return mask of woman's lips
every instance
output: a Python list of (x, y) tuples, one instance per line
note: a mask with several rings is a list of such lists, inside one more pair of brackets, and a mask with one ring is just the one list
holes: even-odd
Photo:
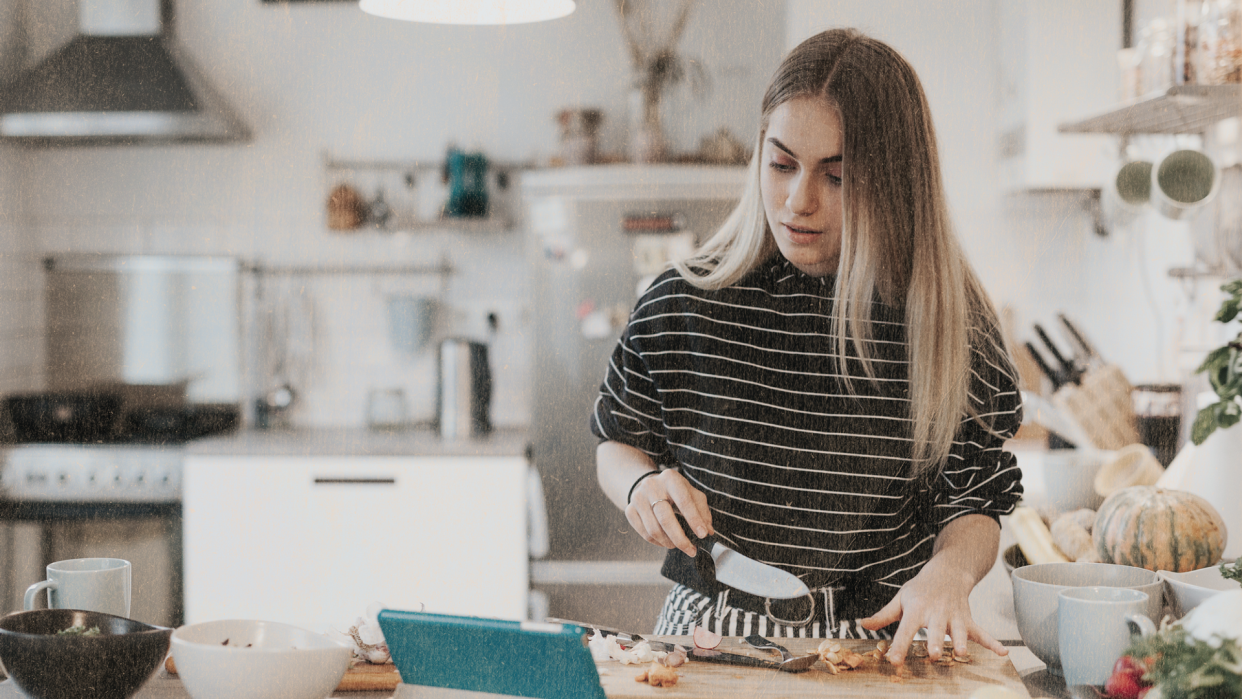
[(796, 227), (786, 223), (783, 225), (790, 240), (795, 243), (808, 243), (814, 241), (821, 232), (818, 231)]

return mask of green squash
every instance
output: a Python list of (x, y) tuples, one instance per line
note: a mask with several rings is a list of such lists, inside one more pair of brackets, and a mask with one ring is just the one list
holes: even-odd
[(1215, 565), (1221, 559), (1227, 540), (1226, 526), (1219, 514), (1209, 502), (1192, 493), (1149, 486), (1133, 486), (1118, 491), (1107, 498), (1098, 510), (1092, 532), (1093, 542), (1102, 561), (1157, 571), (1185, 572)]

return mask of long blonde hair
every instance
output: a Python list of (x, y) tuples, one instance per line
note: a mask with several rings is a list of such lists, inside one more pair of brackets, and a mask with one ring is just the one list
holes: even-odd
[[(988, 329), (997, 327), (996, 313), (955, 236), (945, 200), (934, 129), (926, 98), (912, 66), (890, 46), (850, 29), (834, 29), (812, 36), (790, 52), (775, 73), (762, 102), (761, 122), (741, 199), (722, 227), (689, 258), (674, 264), (684, 278), (699, 288), (720, 289), (738, 282), (777, 249), (764, 212), (760, 184), (762, 146), (773, 110), (791, 99), (817, 95), (839, 111), (843, 133), (843, 227), (832, 320), (838, 358), (844, 359), (851, 344), (869, 380), (875, 377), (869, 345), (874, 299), (904, 309), (907, 330), (913, 472), (942, 468), (964, 416), (983, 421), (969, 399), (972, 343), (996, 342), (1008, 359), (1001, 339), (986, 340)], [(844, 382), (853, 391), (848, 374)]]

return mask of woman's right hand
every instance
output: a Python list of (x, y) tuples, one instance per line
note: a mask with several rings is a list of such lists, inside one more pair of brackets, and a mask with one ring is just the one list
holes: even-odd
[(626, 518), (635, 531), (648, 542), (667, 548), (678, 548), (693, 558), (696, 553), (696, 547), (686, 535), (676, 515), (680, 513), (695, 533), (701, 538), (715, 532), (711, 525), (711, 514), (704, 494), (692, 486), (677, 470), (669, 469), (657, 475), (645, 478), (635, 486), (629, 503), (625, 509)]

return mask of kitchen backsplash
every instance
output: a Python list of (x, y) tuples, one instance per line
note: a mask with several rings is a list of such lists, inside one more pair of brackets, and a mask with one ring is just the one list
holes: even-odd
[[(297, 398), (286, 416), (290, 425), (300, 427), (346, 427), (366, 425), (368, 395), (373, 391), (402, 390), (411, 422), (429, 421), (435, 413), (437, 339), (456, 335), (488, 342), (493, 377), (492, 420), (497, 427), (526, 425), (530, 414), (527, 284), (522, 233), (518, 228), (488, 232), (427, 229), (409, 233), (332, 233), (318, 226), (248, 228), (174, 225), (140, 226), (128, 233), (79, 221), (38, 230), (42, 254), (95, 252), (117, 254), (189, 255), (228, 255), (265, 270), (261, 277), (245, 274), (242, 315), (246, 340), (244, 380), (255, 398), (272, 388), (277, 380), (290, 382)], [(394, 343), (388, 300), (400, 297), (433, 300), (436, 310), (433, 327), (425, 344), (411, 352)], [(271, 368), (283, 360), (288, 369), (281, 378)], [(274, 330), (285, 342), (272, 342)], [(273, 327), (272, 317), (285, 319)], [(495, 317), (494, 331), (487, 317)]]
[(16, 179), (18, 156), (14, 151), (0, 151), (0, 395), (38, 388), (42, 382), (42, 337), (41, 332), (42, 280), (32, 231), (24, 225), (18, 187), (12, 185)]

